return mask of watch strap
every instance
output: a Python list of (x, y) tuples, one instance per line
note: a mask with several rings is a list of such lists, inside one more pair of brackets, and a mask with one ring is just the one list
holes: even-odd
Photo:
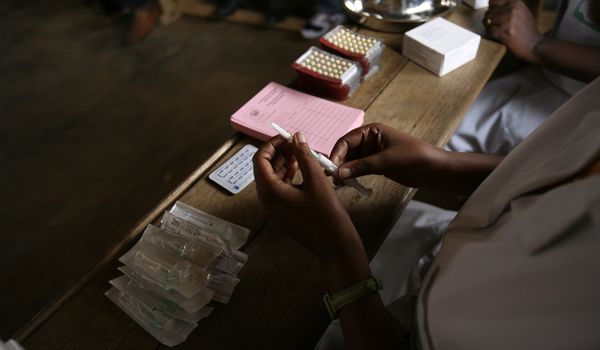
[(352, 303), (383, 288), (383, 285), (380, 280), (372, 276), (371, 278), (361, 281), (333, 295), (327, 293), (323, 295), (323, 300), (331, 318), (334, 320), (338, 318), (339, 310)]

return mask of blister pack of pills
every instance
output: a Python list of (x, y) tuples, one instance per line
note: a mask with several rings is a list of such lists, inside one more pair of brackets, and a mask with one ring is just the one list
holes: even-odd
[(165, 345), (173, 346), (183, 342), (201, 319), (208, 316), (217, 303), (228, 303), (239, 280), (237, 276), (249, 257), (238, 249), (244, 245), (249, 235), (248, 229), (203, 212), (178, 201), (162, 218), (160, 228), (152, 225), (148, 225), (139, 241), (118, 260), (125, 265), (118, 268), (123, 275), (110, 281), (112, 287), (104, 294), (148, 332)]
[(349, 98), (359, 86), (361, 81), (361, 67), (357, 62), (346, 59), (313, 46), (291, 65), (298, 73), (298, 77), (297, 84), (300, 89), (313, 94), (337, 100), (343, 100)]
[(379, 66), (382, 54), (384, 50), (384, 44), (382, 40), (369, 36), (355, 32), (343, 26), (339, 25), (320, 38), (320, 42), (324, 47), (327, 50), (350, 60), (356, 61), (360, 63), (362, 70), (362, 75), (365, 79), (373, 75), (379, 70)]

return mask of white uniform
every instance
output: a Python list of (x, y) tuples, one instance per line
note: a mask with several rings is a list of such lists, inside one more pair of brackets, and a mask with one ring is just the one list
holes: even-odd
[[(543, 120), (585, 85), (584, 83), (536, 66), (532, 66), (490, 82), (483, 90), (465, 116), (457, 131), (446, 147), (452, 151), (485, 153), (490, 154), (506, 154), (541, 124)], [(590, 0), (570, 0), (565, 11), (555, 25), (554, 36), (558, 39), (593, 46), (600, 46), (600, 25), (594, 24), (588, 16), (588, 7)]]
[(600, 349), (600, 221), (600, 173), (577, 179), (577, 175), (600, 159), (600, 77), (558, 110), (526, 140), (512, 151), (472, 195), (451, 224), (444, 236), (441, 248), (423, 283), (417, 304), (417, 331), (422, 349)]
[[(600, 282), (600, 174), (574, 181), (572, 177), (600, 158), (600, 77), (562, 106), (530, 137), (511, 152), (472, 195), (449, 226), (438, 254), (424, 279), (417, 302), (415, 331), (422, 349), (596, 349), (600, 346)], [(452, 218), (454, 213), (414, 202), (407, 209), (371, 264), (374, 276), (382, 277), (384, 289), (381, 293), (389, 312), (402, 324), (410, 323), (414, 315), (406, 314), (401, 301), (389, 303), (392, 299), (414, 291), (412, 287), (420, 285), (419, 274), (410, 268), (418, 261), (417, 268), (423, 265), (419, 257), (436, 242), (440, 227), (444, 227)], [(343, 349), (344, 345), (339, 323), (334, 321), (323, 337), (316, 349)], [(418, 222), (418, 229), (410, 229), (410, 223)]]

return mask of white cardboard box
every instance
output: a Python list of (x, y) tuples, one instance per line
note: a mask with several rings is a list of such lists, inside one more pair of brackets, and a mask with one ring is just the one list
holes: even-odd
[(474, 9), (480, 9), (489, 7), (489, 0), (463, 0), (461, 1)]
[(442, 76), (468, 62), (475, 58), (477, 53), (480, 41), (480, 36), (442, 18), (437, 18), (405, 33), (403, 45), (403, 55), (436, 74)]

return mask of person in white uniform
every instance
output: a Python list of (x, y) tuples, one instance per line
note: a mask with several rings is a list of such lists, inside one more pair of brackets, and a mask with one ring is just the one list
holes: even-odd
[(484, 18), (488, 36), (506, 45), (508, 50), (531, 65), (528, 67), (492, 81), (484, 88), (470, 109), (465, 115), (461, 124), (447, 145), (448, 150), (466, 152), (474, 152), (505, 155), (535, 129), (555, 110), (588, 83), (600, 75), (600, 2), (595, 0), (565, 0), (561, 1), (556, 22), (550, 35), (543, 37), (536, 27), (535, 19), (524, 3), (519, 0), (490, 0), (490, 6)]
[[(439, 253), (428, 270), (413, 311), (401, 300), (386, 307), (378, 293), (353, 295), (350, 303), (337, 310), (347, 347), (351, 349), (557, 349), (599, 349), (600, 345), (600, 254), (600, 100), (600, 79), (597, 79), (562, 106), (506, 157), (446, 151), (380, 124), (367, 125), (350, 132), (337, 143), (331, 155), (333, 161), (341, 165), (336, 176), (341, 179), (379, 173), (407, 186), (418, 187), (426, 186), (458, 193), (472, 193), (444, 235)], [(355, 227), (321, 168), (311, 155), (303, 135), (296, 133), (293, 144), (280, 137), (275, 137), (263, 145), (255, 155), (254, 168), (258, 197), (269, 218), (285, 232), (318, 257), (323, 263), (330, 293), (346, 292), (348, 287), (364, 286), (372, 275), (364, 248)], [(299, 167), (304, 180), (301, 185), (292, 184), (291, 180)]]

